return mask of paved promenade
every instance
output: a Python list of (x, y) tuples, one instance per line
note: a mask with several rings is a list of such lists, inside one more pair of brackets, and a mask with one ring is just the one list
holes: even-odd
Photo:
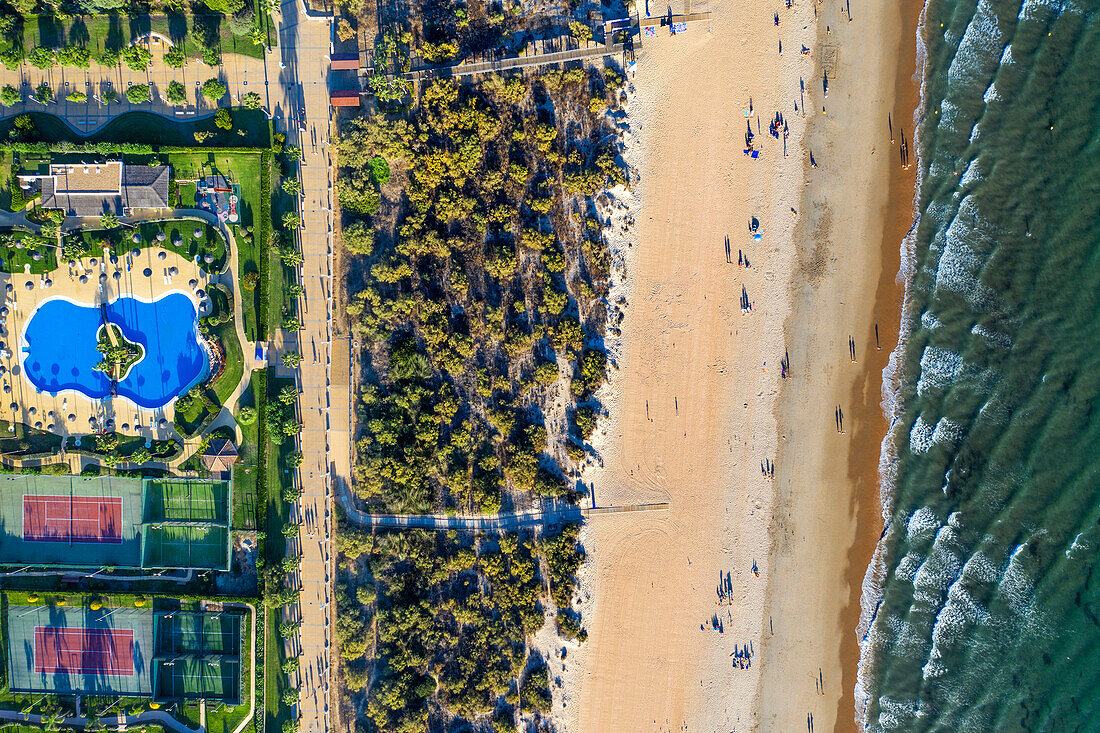
[(289, 142), (299, 145), (303, 152), (300, 174), (303, 190), (300, 202), (303, 225), (298, 237), (304, 260), (299, 273), (304, 292), (298, 307), (302, 322), (297, 348), (303, 358), (297, 374), (301, 424), (300, 449), (305, 457), (295, 479), (303, 492), (298, 507), (301, 529), (298, 541), (301, 549), (300, 644), (301, 654), (299, 720), (302, 733), (341, 730), (331, 706), (332, 580), (334, 570), (332, 500), (333, 485), (347, 483), (350, 472), (350, 402), (346, 340), (333, 342), (333, 249), (332, 178), (329, 145), (331, 118), (328, 96), (328, 57), (332, 30), (331, 17), (307, 17), (301, 4), (284, 3), (280, 34), (285, 96), (278, 104), (295, 118), (287, 131)]

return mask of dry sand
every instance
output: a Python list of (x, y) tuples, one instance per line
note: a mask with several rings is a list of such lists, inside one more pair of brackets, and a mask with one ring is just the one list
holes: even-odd
[[(848, 21), (844, 4), (802, 2), (787, 10), (783, 4), (713, 4), (713, 20), (693, 23), (685, 34), (647, 39), (632, 82), (625, 156), (640, 177), (614, 221), (624, 225), (619, 253), (625, 277), (615, 294), (627, 298), (621, 341), (610, 346), (616, 368), (602, 399), (609, 415), (592, 441), (601, 465), (586, 472), (597, 506), (669, 501), (667, 512), (594, 516), (581, 536), (590, 557), (582, 578), (580, 609), (590, 640), (550, 665), (563, 688), (554, 705), (560, 729), (575, 731), (806, 729), (812, 712), (814, 731), (853, 727), (854, 642), (860, 580), (878, 534), (873, 467), (885, 426), (877, 409), (881, 369), (896, 329), (892, 281), (897, 255), (883, 257), (890, 170), (898, 164), (885, 121), (893, 107), (902, 10), (883, 2)], [(756, 113), (751, 120), (761, 158), (742, 155), (749, 98)], [(783, 112), (791, 129), (787, 147), (767, 134), (774, 113)], [(751, 644), (752, 668), (734, 670), (731, 654)], [(782, 381), (779, 362), (789, 350), (794, 375)], [(754, 243), (747, 228), (751, 216), (759, 219), (762, 241)], [(733, 605), (718, 605), (719, 585), (732, 587)], [(808, 116), (794, 112), (803, 78)], [(777, 462), (774, 482), (760, 473), (764, 459)], [(845, 434), (835, 427), (835, 407), (846, 410)], [(873, 352), (875, 317), (880, 317), (881, 352)], [(848, 336), (856, 339), (858, 364), (849, 359)], [(751, 270), (737, 266), (739, 249), (750, 258)], [(742, 287), (754, 307), (746, 315), (741, 308)], [(829, 71), (829, 97), (822, 94), (823, 67)]]

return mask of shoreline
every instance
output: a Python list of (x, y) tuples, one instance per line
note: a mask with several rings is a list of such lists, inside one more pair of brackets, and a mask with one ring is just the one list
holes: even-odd
[[(846, 713), (852, 724), (836, 730), (859, 731), (866, 703), (863, 674), (870, 671), (861, 669), (863, 646), (874, 611), (864, 612), (864, 604), (871, 601), (877, 606), (878, 598), (868, 598), (875, 590), (879, 546), (885, 530), (885, 492), (893, 489), (884, 485), (889, 476), (889, 459), (885, 453), (894, 406), (899, 352), (905, 346), (900, 334), (905, 305), (906, 275), (903, 251), (915, 221), (919, 183), (917, 121), (921, 113), (921, 89), (924, 60), (918, 57), (918, 34), (922, 34), (924, 0), (901, 0), (902, 39), (895, 83), (895, 101), (891, 119), (908, 123), (910, 170), (905, 170), (899, 164), (891, 168), (886, 221), (882, 242), (883, 262), (875, 296), (874, 317), (881, 330), (885, 324), (889, 348), (877, 373), (881, 396), (877, 411), (857, 416), (857, 423), (879, 426), (880, 451), (876, 460), (860, 460), (852, 450), (848, 462), (866, 483), (859, 497), (860, 505), (865, 508), (860, 517), (862, 531), (857, 533), (858, 543), (852, 547), (844, 578), (854, 592), (843, 614), (845, 625), (851, 632), (842, 643), (841, 658), (844, 696), (838, 704), (838, 724)], [(872, 365), (868, 365), (867, 378), (874, 378)]]
[[(801, 723), (838, 731), (858, 731), (856, 694), (861, 650), (857, 633), (862, 615), (863, 585), (883, 528), (880, 473), (881, 444), (888, 430), (883, 377), (897, 346), (904, 292), (900, 280), (901, 250), (912, 221), (916, 190), (913, 127), (919, 100), (915, 42), (921, 1), (906, 0), (898, 6), (879, 10), (878, 26), (896, 33), (896, 40), (869, 51), (883, 60), (869, 69), (865, 59), (861, 79), (873, 86), (875, 69), (884, 88), (863, 95), (865, 104), (882, 94), (893, 99), (872, 109), (890, 113), (894, 141), (890, 141), (887, 121), (868, 123), (848, 109), (815, 118), (807, 137), (851, 153), (859, 146), (844, 139), (865, 134), (867, 123), (886, 128), (869, 135), (872, 155), (886, 149), (886, 171), (869, 177), (888, 184), (880, 220), (865, 221), (844, 246), (844, 257), (833, 257), (833, 272), (812, 298), (797, 277), (790, 283), (795, 309), (784, 330), (791, 344), (816, 344), (819, 353), (806, 357), (809, 384), (793, 384), (783, 390), (775, 407), (782, 440), (776, 480), (780, 493), (787, 489), (788, 516), (778, 510), (774, 534), (775, 573), (769, 585), (767, 609), (769, 628), (784, 622), (781, 634), (793, 634), (795, 641), (767, 642), (765, 665), (774, 666), (793, 653), (802, 656), (801, 665), (814, 684), (780, 679), (789, 667), (770, 677), (766, 669), (757, 695), (763, 721), (782, 729)], [(842, 182), (809, 170), (802, 207), (824, 206), (876, 209), (875, 193), (869, 188), (844, 195)], [(829, 410), (828, 403), (842, 410), (843, 434), (834, 437), (831, 427), (812, 427), (805, 411)], [(795, 241), (812, 254), (821, 246), (822, 222), (802, 221)], [(837, 353), (846, 333), (855, 343), (857, 363), (850, 370)], [(848, 317), (830, 322), (816, 316), (829, 300), (832, 289), (837, 309)], [(835, 26), (843, 52), (856, 46), (845, 21)], [(902, 169), (899, 150), (903, 131), (909, 145), (910, 170)], [(788, 470), (786, 464), (816, 462), (811, 470)], [(831, 466), (820, 458), (832, 451), (844, 457)], [(856, 75), (842, 66), (837, 88)], [(823, 20), (818, 42), (830, 35), (830, 20)], [(803, 594), (809, 595), (811, 607), (789, 600)], [(840, 244), (834, 220), (825, 226)], [(809, 574), (824, 575), (825, 583), (807, 578)], [(807, 430), (824, 430), (825, 436), (806, 435)], [(892, 65), (892, 75), (881, 74), (883, 65)], [(816, 496), (808, 483), (820, 483)], [(865, 22), (858, 32), (868, 35)]]

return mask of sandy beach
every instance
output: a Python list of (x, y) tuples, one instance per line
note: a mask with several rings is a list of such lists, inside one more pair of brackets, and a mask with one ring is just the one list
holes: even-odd
[[(598, 506), (668, 501), (668, 511), (594, 517), (581, 534), (589, 559), (583, 572), (580, 609), (590, 640), (550, 666), (563, 685), (554, 712), (563, 730), (790, 730), (813, 729), (852, 729), (860, 582), (879, 533), (876, 463), (885, 425), (879, 408), (881, 371), (896, 336), (897, 219), (886, 216), (892, 171), (900, 166), (886, 121), (894, 109), (903, 27), (900, 8), (884, 3), (848, 17), (844, 4), (711, 4), (712, 19), (691, 23), (684, 33), (646, 38), (632, 82), (624, 156), (638, 177), (629, 194), (620, 194), (622, 280), (612, 298), (626, 298), (621, 340), (611, 342), (612, 377), (602, 396), (607, 415), (592, 443), (599, 463), (585, 472)], [(768, 135), (776, 112), (782, 114), (790, 137)], [(743, 154), (748, 123), (759, 158)], [(774, 462), (774, 478), (765, 477), (761, 462)], [(791, 374), (783, 380), (784, 355), (789, 354)], [(838, 430), (837, 407), (844, 410), (844, 431)]]

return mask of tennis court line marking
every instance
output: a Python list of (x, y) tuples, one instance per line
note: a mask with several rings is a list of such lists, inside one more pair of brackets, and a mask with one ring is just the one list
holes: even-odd
[[(22, 538), (24, 542), (51, 542), (81, 544), (119, 544), (123, 543), (122, 528), (125, 518), (123, 497), (98, 497), (74, 495), (56, 495), (22, 494), (23, 511), (21, 520)], [(47, 535), (50, 519), (69, 523), (70, 530), (79, 524), (82, 530), (84, 524), (94, 522), (96, 530), (94, 538), (89, 534), (74, 535), (71, 531), (64, 535)], [(118, 506), (118, 518), (117, 535), (103, 535), (102, 530), (102, 509), (105, 505), (113, 508)], [(36, 505), (41, 509), (43, 516), (42, 534), (28, 534), (26, 525), (28, 510)], [(78, 504), (83, 508), (93, 504), (96, 508), (96, 517), (73, 517), (74, 509)], [(51, 517), (50, 506), (63, 507), (68, 504), (68, 512)], [(33, 500), (28, 505), (28, 499)]]

